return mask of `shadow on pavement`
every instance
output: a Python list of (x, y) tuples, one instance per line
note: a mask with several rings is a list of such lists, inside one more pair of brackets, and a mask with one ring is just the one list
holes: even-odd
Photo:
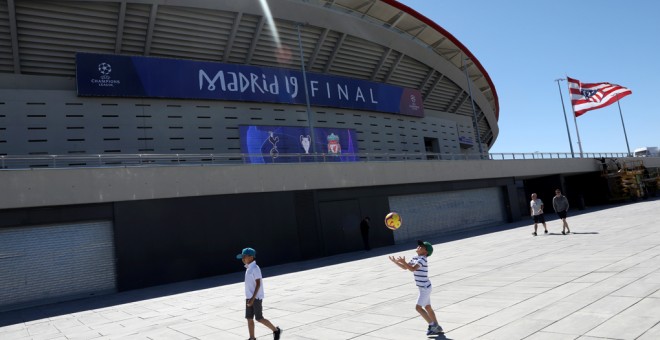
[(83, 298), (62, 302), (19, 309), (2, 312), (0, 312), (0, 327), (62, 315), (103, 308), (145, 300), (199, 290), (211, 288), (219, 286), (243, 282), (244, 278), (244, 272), (239, 272), (219, 276), (175, 283), (164, 285), (110, 294)]

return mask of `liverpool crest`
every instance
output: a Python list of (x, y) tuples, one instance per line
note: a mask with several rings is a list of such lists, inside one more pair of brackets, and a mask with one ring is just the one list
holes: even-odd
[(341, 154), (341, 146), (339, 142), (339, 136), (338, 136), (333, 133), (327, 136), (328, 145), (327, 143), (327, 145), (329, 154), (337, 155)]

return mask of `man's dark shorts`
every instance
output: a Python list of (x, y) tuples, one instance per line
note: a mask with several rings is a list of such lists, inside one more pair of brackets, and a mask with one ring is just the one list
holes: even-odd
[(558, 215), (560, 219), (565, 219), (567, 216), (567, 211), (565, 210), (563, 211), (558, 211), (557, 214)]
[(255, 299), (253, 305), (250, 307), (246, 306), (250, 299), (246, 299), (246, 303), (245, 318), (248, 319), (252, 319), (261, 320), (263, 319), (262, 308), (262, 300), (258, 299)]
[(538, 215), (534, 215), (533, 217), (534, 223), (545, 223), (545, 221), (544, 214), (540, 214)]

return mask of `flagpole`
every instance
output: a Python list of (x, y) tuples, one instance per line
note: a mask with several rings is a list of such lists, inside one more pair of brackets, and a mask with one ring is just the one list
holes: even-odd
[(571, 152), (572, 158), (575, 158), (570, 133), (569, 127), (568, 125), (566, 112), (562, 93), (561, 94), (560, 81), (566, 80), (562, 78), (560, 78), (555, 80), (557, 83), (563, 110), (566, 126), (569, 143), (570, 148)]
[(620, 115), (624, 133), (624, 135), (626, 142), (628, 154), (629, 158), (631, 155), (628, 140), (624, 122), (621, 109), (619, 100), (618, 99), (618, 94), (616, 94), (616, 97)]
[(573, 117), (575, 122), (576, 132), (577, 137), (578, 141), (577, 142), (579, 147), (580, 155), (581, 159), (583, 157), (583, 153), (581, 141), (580, 139), (578, 127), (576, 117), (574, 111), (573, 112)]
[[(572, 104), (571, 107), (571, 108), (573, 115), (576, 130), (577, 140), (578, 138), (577, 142), (579, 147), (580, 154), (580, 158), (584, 157), (583, 156), (583, 153), (582, 146), (579, 134), (579, 131), (576, 118), (575, 112)], [(569, 96), (571, 96), (570, 87), (568, 87), (568, 83), (567, 81), (567, 85), (569, 92)], [(572, 103), (572, 99), (569, 97), (569, 99)]]

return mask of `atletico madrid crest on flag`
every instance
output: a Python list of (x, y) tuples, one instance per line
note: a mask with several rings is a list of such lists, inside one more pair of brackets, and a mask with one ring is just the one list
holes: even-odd
[(583, 83), (573, 78), (567, 77), (568, 84), (572, 106), (576, 117), (578, 117), (588, 111), (598, 109), (612, 104), (626, 96), (632, 94), (632, 91), (622, 86), (605, 82), (599, 83)]

